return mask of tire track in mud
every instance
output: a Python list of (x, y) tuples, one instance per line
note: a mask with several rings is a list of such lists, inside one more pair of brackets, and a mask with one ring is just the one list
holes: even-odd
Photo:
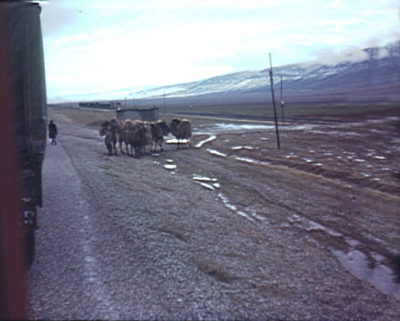
[[(331, 228), (306, 218), (309, 215), (285, 204), (282, 201), (275, 204), (281, 206), (296, 214), (288, 218), (289, 223), (294, 227), (305, 230), (309, 232), (318, 231), (324, 234), (324, 237), (332, 237), (337, 240), (339, 237), (342, 243), (347, 243), (350, 247), (349, 252), (344, 252), (331, 247), (331, 251), (335, 254), (342, 265), (356, 277), (362, 279), (367, 279), (377, 288), (384, 293), (393, 295), (400, 299), (400, 288), (393, 277), (393, 271), (382, 263), (388, 264), (388, 257), (392, 257), (397, 250), (382, 240), (377, 240), (384, 246), (391, 249), (388, 254), (385, 250), (386, 259), (378, 255), (370, 249), (364, 247), (362, 243)], [(211, 154), (217, 157), (232, 159), (240, 162), (272, 169), (272, 168), (290, 172), (294, 174), (301, 173), (304, 175), (314, 175), (318, 178), (330, 180), (335, 184), (342, 184), (343, 188), (347, 188), (349, 192), (355, 188), (368, 188), (373, 192), (387, 193), (387, 197), (394, 197), (396, 200), (400, 194), (400, 186), (392, 184), (387, 184), (376, 181), (372, 181), (364, 178), (351, 177), (349, 171), (334, 169), (330, 169), (322, 166), (322, 164), (309, 164), (296, 161), (264, 156), (262, 161), (246, 157), (249, 150), (255, 149), (251, 146), (240, 146), (236, 147), (231, 147), (229, 154), (220, 152), (214, 149), (205, 149)], [(200, 146), (211, 141), (217, 140), (217, 136), (209, 134), (214, 139), (207, 139), (198, 144)], [(363, 249), (363, 253), (358, 249), (354, 248), (354, 244)], [(360, 238), (365, 242), (365, 235)], [(259, 192), (260, 197), (265, 197)], [(358, 258), (355, 261), (353, 255)], [(297, 223), (302, 221), (302, 225)], [(236, 154), (231, 151), (237, 151)], [(376, 159), (385, 159), (380, 157)]]
[[(367, 188), (373, 191), (384, 193), (398, 199), (400, 198), (400, 185), (393, 182), (385, 182), (377, 178), (371, 179), (370, 175), (364, 175), (364, 177), (352, 175), (352, 166), (350, 163), (347, 169), (340, 169), (333, 166), (330, 168), (311, 159), (297, 159), (290, 154), (283, 157), (276, 157), (266, 154), (254, 153), (254, 149), (258, 149), (251, 146), (235, 146), (237, 147), (223, 148), (221, 153), (218, 149), (207, 149), (210, 153), (218, 156), (232, 158), (238, 161), (271, 168), (275, 167), (290, 171), (297, 171), (306, 175), (314, 175), (318, 177), (325, 178), (341, 184), (346, 188)], [(217, 140), (217, 136), (213, 134), (209, 134), (210, 138), (198, 143), (199, 148), (206, 143), (212, 142)], [(356, 163), (358, 162), (363, 163), (365, 160), (354, 158), (354, 156), (347, 157)], [(383, 160), (386, 158), (381, 156), (373, 156), (378, 160)], [(361, 122), (358, 126), (362, 126)]]
[[(358, 186), (381, 192), (386, 193), (395, 197), (400, 197), (400, 185), (390, 184), (360, 177), (352, 177), (349, 171), (325, 167), (321, 165), (308, 164), (302, 162), (290, 161), (282, 159), (270, 157), (263, 157), (263, 161), (254, 160), (249, 158), (248, 157), (247, 162), (253, 163), (259, 165), (263, 165), (267, 166), (269, 165), (284, 166), (288, 168), (303, 172), (307, 174), (311, 174), (342, 182), (342, 184), (350, 184), (355, 187)], [(235, 157), (239, 160), (247, 161), (246, 159), (231, 155), (230, 157)]]

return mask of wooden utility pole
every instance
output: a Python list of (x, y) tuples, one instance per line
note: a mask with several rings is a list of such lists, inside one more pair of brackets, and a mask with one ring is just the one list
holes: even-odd
[(281, 105), (282, 119), (283, 125), (284, 123), (284, 109), (283, 92), (283, 84), (282, 77), (281, 75), (280, 88), (280, 95), (281, 93), (280, 97)]
[(276, 106), (274, 94), (273, 75), (272, 69), (272, 65), (271, 54), (269, 54), (270, 62), (270, 69), (269, 74), (270, 78), (271, 90), (273, 106), (274, 110), (275, 124), (277, 140), (278, 149), (280, 149), (280, 145), (279, 134), (277, 117)]
[(165, 91), (164, 93), (164, 120), (165, 118)]

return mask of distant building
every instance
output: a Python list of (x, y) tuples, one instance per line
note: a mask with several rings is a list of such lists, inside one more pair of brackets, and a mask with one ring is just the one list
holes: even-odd
[(158, 112), (159, 108), (155, 107), (151, 107), (153, 108), (137, 108), (121, 109), (117, 109), (116, 112), (117, 119), (121, 122), (125, 121), (126, 119), (135, 120), (149, 121), (149, 122), (153, 121), (157, 121), (159, 118), (159, 114)]
[(106, 109), (113, 109), (115, 108), (112, 103), (108, 102), (79, 102), (79, 107), (88, 108)]
[(120, 102), (112, 102), (114, 101), (110, 102), (110, 106), (115, 109), (121, 108), (122, 106)]

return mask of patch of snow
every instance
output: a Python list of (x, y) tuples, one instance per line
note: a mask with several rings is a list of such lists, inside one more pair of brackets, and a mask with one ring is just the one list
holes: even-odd
[(171, 164), (168, 164), (164, 165), (164, 168), (168, 170), (172, 170), (177, 168), (177, 165)]
[(206, 143), (214, 140), (218, 137), (214, 135), (210, 135), (210, 137), (205, 140), (204, 140), (200, 142), (193, 147), (197, 148), (200, 148)]
[(236, 206), (233, 205), (229, 203), (229, 201), (223, 194), (219, 193), (218, 196), (223, 202), (225, 206), (229, 209), (233, 211), (239, 215), (253, 222), (255, 222), (253, 218), (249, 217), (247, 214), (242, 211), (239, 211)]
[(222, 153), (216, 150), (208, 149), (206, 150), (211, 154), (223, 157), (227, 157), (227, 154)]

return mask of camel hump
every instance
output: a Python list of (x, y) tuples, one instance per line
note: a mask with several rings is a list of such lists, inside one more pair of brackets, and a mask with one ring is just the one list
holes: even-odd
[(111, 126), (114, 126), (118, 128), (116, 129), (122, 129), (122, 126), (120, 122), (114, 117), (112, 118), (111, 118), (110, 122)]
[(126, 119), (123, 124), (123, 129), (129, 129), (133, 128), (135, 124), (134, 123), (132, 120)]
[(192, 135), (191, 124), (189, 120), (185, 119), (186, 120), (182, 120), (182, 123), (181, 121), (180, 126), (182, 130), (184, 138), (190, 138)]

